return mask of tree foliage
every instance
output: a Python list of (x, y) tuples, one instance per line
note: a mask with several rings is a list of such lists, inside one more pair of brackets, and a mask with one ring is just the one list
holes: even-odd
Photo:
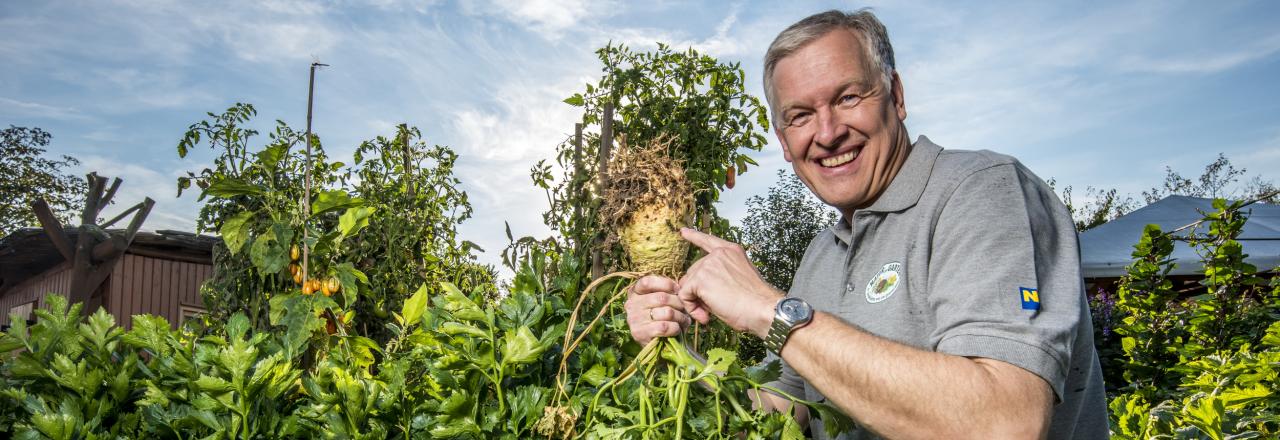
[(544, 215), (545, 222), (577, 253), (586, 252), (599, 230), (594, 216), (600, 200), (590, 184), (597, 177), (601, 142), (599, 131), (591, 132), (590, 127), (602, 127), (605, 106), (614, 107), (614, 148), (644, 145), (661, 137), (674, 137), (668, 152), (670, 157), (681, 162), (694, 191), (696, 223), (711, 233), (726, 235), (730, 233), (728, 222), (717, 215), (714, 206), (731, 173), (741, 174), (756, 163), (744, 151), (760, 151), (767, 142), (762, 132), (768, 127), (767, 111), (759, 99), (746, 92), (745, 74), (738, 63), (724, 63), (691, 49), (676, 51), (661, 43), (653, 52), (638, 52), (621, 45), (609, 45), (596, 51), (605, 72), (598, 81), (585, 85), (585, 91), (569, 97), (564, 102), (583, 109), (582, 125), (588, 128), (581, 151), (577, 151), (570, 138), (558, 146), (555, 160), (564, 174), (557, 179), (547, 161), (542, 161), (531, 171), (535, 184), (546, 191), (551, 207)]
[(791, 287), (792, 279), (809, 244), (821, 231), (835, 223), (838, 217), (836, 211), (815, 198), (795, 174), (786, 170), (779, 170), (776, 186), (770, 187), (765, 195), (752, 196), (747, 201), (747, 216), (743, 219), (740, 234), (749, 256), (764, 279), (776, 287), (785, 291)]
[(53, 135), (41, 129), (11, 126), (0, 131), (0, 169), (6, 170), (0, 176), (0, 238), (18, 229), (25, 227), (37, 227), (39, 223), (30, 205), (36, 200), (44, 199), (61, 222), (68, 224), (72, 222), (83, 202), (87, 187), (84, 179), (64, 173), (65, 168), (79, 165), (79, 160), (64, 154), (59, 160), (43, 157)]
[(1265, 180), (1260, 176), (1255, 176), (1244, 186), (1239, 185), (1241, 179), (1247, 177), (1247, 169), (1243, 168), (1238, 169), (1220, 152), (1217, 159), (1206, 165), (1201, 175), (1194, 179), (1184, 177), (1170, 167), (1166, 167), (1166, 176), (1162, 185), (1142, 192), (1143, 199), (1149, 204), (1171, 195), (1180, 195), (1204, 198), (1216, 198), (1240, 200), (1250, 200), (1263, 197), (1269, 203), (1280, 201), (1275, 193), (1277, 188), (1269, 181)]
[[(1260, 175), (1256, 175), (1241, 183), (1248, 176), (1245, 168), (1236, 168), (1225, 155), (1220, 152), (1216, 160), (1206, 165), (1199, 177), (1193, 179), (1185, 177), (1170, 167), (1166, 167), (1164, 183), (1141, 192), (1140, 200), (1131, 195), (1119, 193), (1117, 189), (1104, 189), (1091, 186), (1086, 186), (1083, 200), (1077, 200), (1074, 196), (1072, 186), (1066, 186), (1060, 191), (1061, 199), (1073, 216), (1078, 231), (1088, 230), (1169, 196), (1178, 195), (1205, 198), (1221, 198), (1231, 200), (1260, 200), (1265, 203), (1274, 204), (1280, 202), (1280, 187)], [(1051, 178), (1048, 182), (1052, 188), (1056, 182)]]

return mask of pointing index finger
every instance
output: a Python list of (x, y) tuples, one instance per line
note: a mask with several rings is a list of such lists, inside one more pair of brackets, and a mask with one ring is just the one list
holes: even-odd
[(732, 243), (715, 236), (701, 232), (691, 228), (685, 227), (680, 230), (682, 236), (685, 240), (709, 253), (715, 249), (731, 245)]

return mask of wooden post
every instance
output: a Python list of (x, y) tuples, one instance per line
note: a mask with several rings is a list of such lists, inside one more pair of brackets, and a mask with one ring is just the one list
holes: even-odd
[[(613, 140), (613, 114), (614, 110), (612, 104), (605, 104), (603, 111), (600, 145), (600, 150), (598, 156), (598, 181), (597, 185), (599, 193), (602, 197), (609, 184), (608, 172), (609, 160), (610, 160)], [(592, 256), (592, 278), (597, 279), (604, 275), (604, 270), (602, 256), (602, 251), (599, 247), (604, 240), (597, 234)]]
[(599, 188), (602, 195), (609, 183), (608, 174), (608, 168), (611, 155), (613, 140), (613, 106), (607, 103), (604, 108), (604, 112), (601, 131), (601, 142), (599, 158)]
[(409, 136), (407, 124), (399, 125), (401, 148), (403, 159), (403, 178), (406, 189), (411, 199), (416, 198), (416, 191), (413, 185), (413, 178), (412, 158), (409, 140)]
[(32, 203), (32, 208), (45, 232), (56, 248), (66, 261), (71, 261), (74, 257), (74, 249), (61, 224), (51, 210), (46, 201), (41, 198)]
[(74, 247), (70, 242), (63, 226), (44, 200), (37, 200), (32, 207), (44, 230), (65, 260), (71, 263), (71, 281), (67, 295), (70, 302), (87, 304), (81, 311), (86, 314), (92, 313), (101, 304), (100, 299), (91, 296), (110, 274), (117, 259), (125, 252), (148, 215), (154, 203), (150, 197), (104, 224), (109, 226), (129, 214), (135, 214), (128, 228), (122, 233), (111, 234), (98, 224), (97, 217), (111, 201), (122, 181), (116, 177), (108, 190), (107, 179), (92, 172), (86, 176), (89, 186)]
[[(573, 140), (574, 149), (573, 158), (573, 167), (574, 167), (570, 193), (575, 197), (581, 197), (581, 191), (582, 187), (581, 180), (581, 176), (583, 169), (581, 162), (582, 146), (582, 139), (583, 123), (575, 123), (575, 132)], [(575, 203), (573, 210), (573, 220), (576, 225), (581, 213), (580, 203)]]
[(86, 204), (81, 214), (81, 224), (96, 224), (97, 214), (101, 211), (100, 204), (106, 182), (106, 179), (99, 176), (95, 173), (91, 173), (86, 176), (88, 182), (89, 192), (86, 197)]
[(99, 213), (109, 204), (117, 191), (122, 182), (120, 178), (113, 178), (113, 183), (107, 191), (99, 205)]

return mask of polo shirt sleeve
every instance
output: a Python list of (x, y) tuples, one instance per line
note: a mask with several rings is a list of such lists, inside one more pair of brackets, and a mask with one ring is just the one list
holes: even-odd
[(929, 272), (930, 304), (936, 316), (936, 328), (930, 339), (938, 352), (969, 357), (989, 358), (1013, 364), (1044, 378), (1061, 400), (1076, 329), (1080, 323), (1083, 292), (1076, 233), (1069, 214), (1049, 187), (1016, 162), (999, 164), (975, 171), (962, 179), (937, 216)]

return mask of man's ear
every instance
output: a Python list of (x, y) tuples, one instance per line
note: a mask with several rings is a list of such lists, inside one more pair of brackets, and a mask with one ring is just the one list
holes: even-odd
[(788, 147), (786, 138), (783, 134), (782, 129), (775, 126), (774, 128), (774, 132), (780, 144), (783, 151), (784, 158), (788, 163), (792, 162), (791, 152)]
[(900, 76), (896, 70), (894, 70), (892, 76), (892, 91), (894, 102), (896, 112), (900, 121), (904, 121), (907, 117), (907, 111), (905, 105), (904, 91)]

